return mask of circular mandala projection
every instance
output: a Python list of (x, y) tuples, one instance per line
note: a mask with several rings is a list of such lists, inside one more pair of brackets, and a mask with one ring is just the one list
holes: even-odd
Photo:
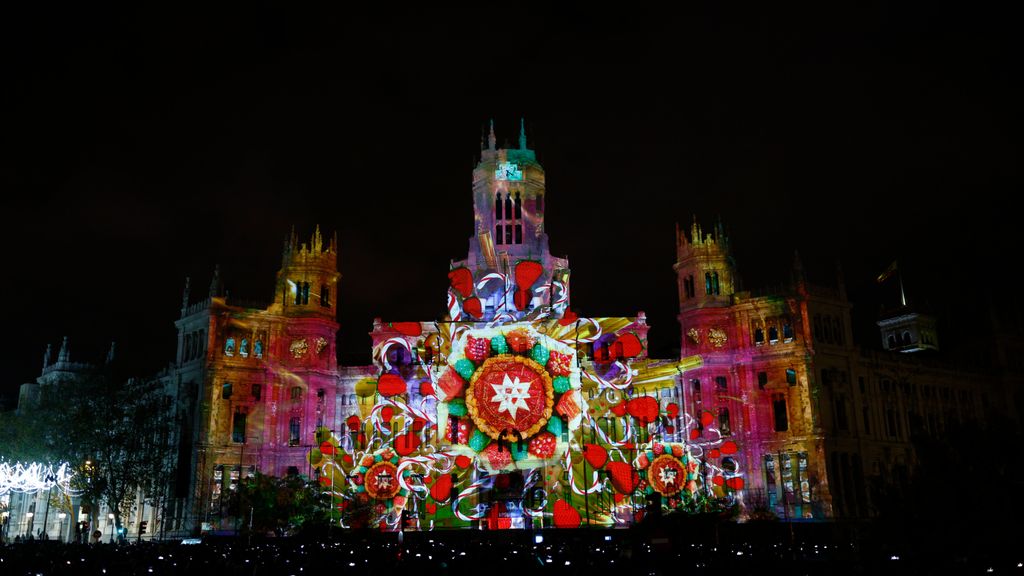
[(654, 459), (648, 469), (647, 477), (651, 487), (664, 496), (670, 496), (679, 493), (686, 483), (687, 473), (683, 464), (673, 456), (666, 453)]
[(504, 435), (505, 439), (511, 441), (528, 438), (541, 431), (551, 416), (554, 403), (552, 381), (544, 367), (529, 358), (504, 354), (487, 359), (473, 375), (466, 392), (466, 406), (477, 428), (495, 440)]
[(366, 493), (371, 497), (377, 499), (391, 499), (399, 493), (400, 489), (397, 473), (397, 467), (389, 461), (383, 461), (375, 464), (368, 469), (364, 476)]

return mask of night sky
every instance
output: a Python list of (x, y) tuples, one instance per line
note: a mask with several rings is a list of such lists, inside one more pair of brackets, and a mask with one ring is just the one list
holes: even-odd
[(310, 12), (299, 3), (240, 3), (234, 6), (115, 7), (89, 3), (3, 7), (3, 155), (5, 348), (0, 393), (10, 395), (38, 374), (45, 345), (70, 335), (73, 360), (100, 360), (112, 339), (138, 373), (152, 372), (172, 360), (184, 276), (193, 279), (193, 299), (205, 294), (215, 262), (232, 296), (269, 300), (284, 238), (292, 226), (307, 239), (315, 224), (341, 238), (340, 350), (344, 363), (368, 363), (371, 320), (429, 320), (443, 316), (448, 262), (465, 256), (472, 231), (471, 174), (486, 119), (495, 118), (499, 142), (516, 143), (520, 116), (547, 175), (546, 224), (553, 254), (571, 259), (573, 309), (592, 316), (648, 314), (653, 355), (671, 356), (677, 348), (674, 224), (722, 219), (731, 236), (744, 285), (751, 289), (786, 282), (797, 249), (813, 281), (830, 283), (841, 260), (855, 304), (869, 312), (886, 298), (872, 279), (897, 257), (910, 298), (940, 315), (1011, 276), (1018, 246), (1006, 195), (1019, 190), (1019, 62), (1011, 58), (1011, 16), (1001, 8), (907, 3), (738, 8), (711, 3), (664, 11), (659, 7), (585, 4), (558, 13), (521, 4), (478, 4), (471, 13), (426, 3), (413, 10), (370, 2)]

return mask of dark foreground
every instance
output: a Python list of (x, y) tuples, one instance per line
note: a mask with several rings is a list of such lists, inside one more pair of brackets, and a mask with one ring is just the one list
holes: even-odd
[(89, 545), (36, 542), (0, 545), (0, 575), (155, 575), (355, 574), (473, 574), (479, 576), (550, 574), (792, 574), (957, 574), (1024, 574), (1024, 550), (1011, 534), (980, 537), (978, 530), (959, 531), (952, 527), (943, 540), (914, 538), (914, 529), (823, 524), (775, 525), (747, 525), (662, 526), (608, 531), (481, 532), (477, 531), (415, 533), (398, 534), (348, 533), (309, 538), (252, 539), (244, 538), (205, 538), (200, 544), (185, 544), (180, 541), (146, 542), (117, 546), (109, 544)]

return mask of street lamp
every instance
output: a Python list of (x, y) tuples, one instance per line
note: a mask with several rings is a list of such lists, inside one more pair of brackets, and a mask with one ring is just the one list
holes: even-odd
[(114, 521), (115, 515), (112, 513), (108, 513), (108, 520), (110, 524), (111, 528), (111, 530), (110, 543), (114, 543)]
[(58, 538), (59, 542), (63, 542), (63, 525), (64, 521), (67, 516), (67, 514), (63, 511), (58, 514), (60, 528)]

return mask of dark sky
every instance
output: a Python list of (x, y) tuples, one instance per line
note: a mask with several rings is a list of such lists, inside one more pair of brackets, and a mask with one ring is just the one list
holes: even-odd
[(674, 223), (721, 218), (728, 228), (747, 288), (787, 281), (794, 248), (799, 250), (813, 279), (828, 281), (838, 258), (858, 303), (878, 300), (871, 279), (898, 256), (910, 296), (937, 309), (979, 281), (977, 274), (1017, 251), (1013, 233), (1007, 195), (1019, 190), (1019, 62), (1011, 58), (1011, 16), (983, 5), (813, 3), (809, 6), (734, 8), (715, 2), (678, 8), (589, 3), (557, 12), (524, 4), (477, 5), (472, 12), (421, 3), (416, 10), (367, 2), (314, 10), (299, 3), (250, 3), (116, 7), (90, 3), (4, 7), (0, 19), (3, 54), (3, 159), (6, 332), (0, 393), (37, 376), (44, 347), (68, 334), (76, 359), (100, 359), (111, 339), (140, 372), (151, 371), (174, 357), (174, 329), (185, 275), (192, 275), (195, 294), (204, 292), (217, 261), (233, 296), (269, 298), (283, 240), (292, 225), (305, 237), (315, 224), (340, 234), (342, 285), (339, 319), (344, 362), (367, 362), (370, 320), (434, 319), (444, 313), (447, 262), (464, 256), (472, 230), (470, 180), (482, 126), (494, 116), (500, 141), (515, 142), (520, 116), (548, 176), (547, 226), (553, 253), (571, 258), (574, 309), (596, 316), (648, 313), (654, 353), (670, 356), (677, 345)]

